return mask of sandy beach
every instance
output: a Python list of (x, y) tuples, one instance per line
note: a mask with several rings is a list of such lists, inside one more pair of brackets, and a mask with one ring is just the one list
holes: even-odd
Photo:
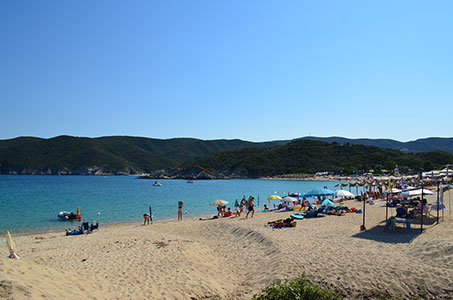
[[(252, 218), (234, 218), (202, 221), (195, 219), (186, 219), (181, 222), (173, 221), (157, 222), (147, 227), (140, 223), (102, 227), (89, 235), (65, 236), (63, 231), (32, 235), (14, 236), (17, 252), (22, 258), (18, 260), (8, 260), (6, 244), (0, 245), (3, 254), (0, 259), (0, 299), (245, 299), (249, 299), (262, 288), (276, 281), (292, 278), (303, 273), (312, 281), (326, 287), (334, 288), (351, 299), (372, 299), (376, 293), (388, 294), (395, 297), (433, 299), (451, 299), (453, 294), (453, 248), (452, 219), (446, 211), (443, 223), (433, 226), (426, 226), (427, 230), (422, 235), (418, 235), (418, 226), (414, 224), (412, 233), (405, 233), (403, 224), (399, 224), (398, 232), (383, 232), (385, 208), (382, 201), (366, 209), (366, 231), (361, 232), (362, 214), (350, 213), (344, 216), (329, 216), (313, 219), (299, 220), (295, 228), (274, 229), (263, 226), (269, 221), (288, 217), (291, 213), (259, 212)], [(348, 200), (345, 205), (360, 208), (362, 203)]]

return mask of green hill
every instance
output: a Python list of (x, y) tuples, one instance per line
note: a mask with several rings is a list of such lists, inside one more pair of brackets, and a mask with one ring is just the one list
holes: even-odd
[(294, 141), (284, 145), (267, 148), (250, 148), (224, 152), (219, 153), (193, 161), (183, 166), (189, 168), (199, 168), (227, 176), (248, 177), (258, 177), (297, 173), (314, 173), (320, 171), (326, 171), (349, 174), (357, 170), (368, 170), (372, 169), (378, 172), (383, 169), (392, 170), (397, 164), (404, 172), (413, 172), (421, 170), (430, 170), (434, 168), (439, 168), (448, 163), (453, 163), (453, 154), (438, 151), (415, 154), (408, 154), (395, 150), (363, 145), (343, 145), (335, 142), (329, 143), (307, 139)]
[(447, 138), (433, 137), (414, 140), (416, 141), (402, 142), (390, 139), (368, 139), (364, 138), (360, 139), (352, 139), (340, 137), (315, 137), (312, 136), (308, 137), (303, 137), (299, 139), (308, 139), (321, 141), (326, 142), (337, 142), (341, 144), (366, 145), (398, 150), (402, 152), (409, 153), (414, 153), (434, 151), (442, 151), (446, 152), (453, 153), (453, 138)]
[(206, 141), (189, 138), (179, 138), (164, 140), (139, 137), (118, 136), (94, 138), (61, 136), (49, 139), (29, 137), (23, 137), (7, 140), (0, 140), (0, 174), (133, 174), (174, 167), (200, 157), (213, 154), (222, 151), (248, 147), (265, 147), (284, 143), (282, 142), (255, 143), (239, 140), (216, 140)]

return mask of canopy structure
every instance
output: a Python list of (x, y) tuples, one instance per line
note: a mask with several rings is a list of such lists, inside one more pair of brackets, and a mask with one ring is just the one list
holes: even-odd
[(387, 190), (383, 193), (387, 194), (394, 193), (399, 193), (403, 191), (401, 190), (396, 188), (392, 188), (392, 191), (388, 190)]
[(346, 198), (351, 198), (356, 196), (352, 193), (345, 190), (337, 190), (335, 194), (337, 197)]
[(332, 196), (336, 193), (332, 191), (324, 188), (317, 188), (312, 190), (311, 190), (303, 195), (305, 197), (310, 197), (327, 196)]
[(424, 195), (434, 195), (434, 193), (427, 189), (423, 189), (423, 192), (422, 189), (416, 189), (418, 190), (413, 190), (401, 192), (400, 196), (408, 196), (410, 197), (415, 196), (419, 196), (423, 194)]

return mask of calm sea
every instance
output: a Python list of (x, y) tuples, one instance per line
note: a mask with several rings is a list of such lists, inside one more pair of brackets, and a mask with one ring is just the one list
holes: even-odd
[(184, 217), (210, 216), (216, 213), (216, 208), (208, 204), (215, 200), (220, 199), (228, 201), (232, 209), (236, 198), (239, 202), (243, 196), (253, 195), (261, 208), (266, 202), (266, 198), (271, 194), (277, 194), (283, 196), (294, 192), (303, 193), (313, 188), (326, 186), (333, 191), (337, 182), (264, 180), (207, 180), (188, 183), (184, 180), (161, 180), (162, 186), (156, 187), (152, 185), (155, 180), (139, 180), (134, 177), (116, 176), (44, 176), (10, 175), (0, 175), (0, 231), (8, 230), (17, 232), (55, 229), (76, 226), (77, 222), (61, 221), (57, 218), (57, 214), (62, 210), (75, 212), (79, 207), (84, 221), (99, 221), (101, 225), (106, 224), (133, 222), (141, 222), (143, 214), (148, 212), (148, 206), (152, 206), (155, 221), (177, 218), (177, 204), (180, 199), (184, 201)]

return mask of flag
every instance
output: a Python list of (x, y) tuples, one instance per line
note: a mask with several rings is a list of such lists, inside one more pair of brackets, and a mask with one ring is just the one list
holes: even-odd
[(389, 179), (388, 184), (388, 188), (391, 193), (392, 191), (392, 186), (390, 178)]
[(401, 178), (401, 186), (403, 190), (407, 189), (407, 188), (404, 184)]

